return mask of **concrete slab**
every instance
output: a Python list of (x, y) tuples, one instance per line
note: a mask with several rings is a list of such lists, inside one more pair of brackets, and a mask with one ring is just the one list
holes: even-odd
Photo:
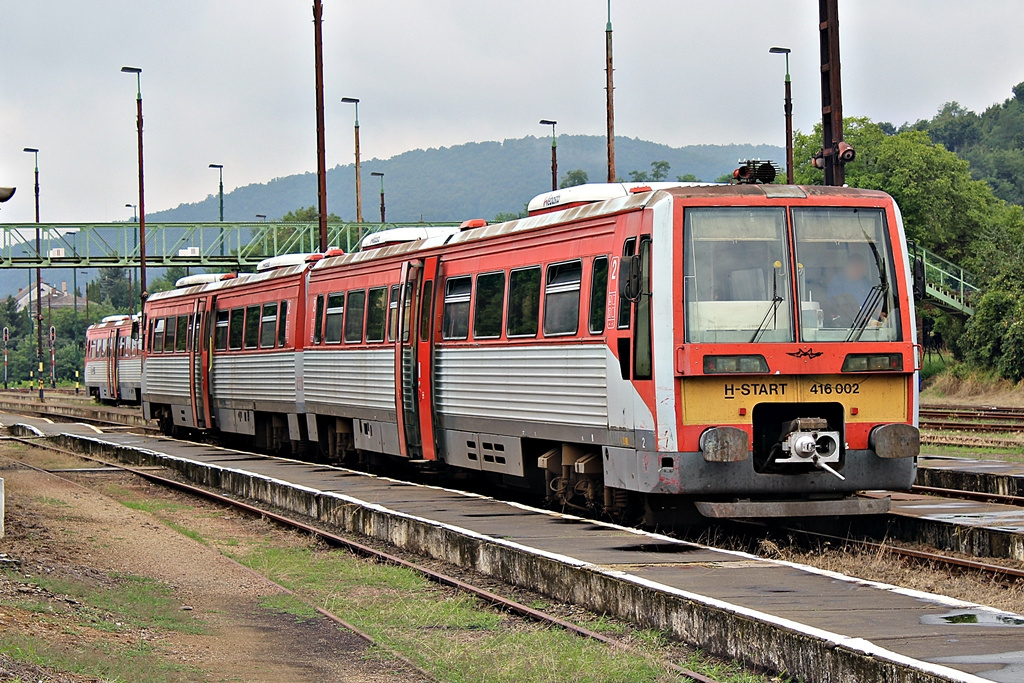
[(936, 456), (922, 456), (919, 460), (917, 485), (1016, 496), (1024, 496), (1024, 463), (979, 460)]

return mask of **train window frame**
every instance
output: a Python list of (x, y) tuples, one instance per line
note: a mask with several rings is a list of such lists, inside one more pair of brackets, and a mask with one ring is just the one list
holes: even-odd
[[(162, 353), (174, 353), (175, 337), (177, 329), (177, 316), (170, 316), (165, 319), (165, 323)], [(116, 354), (120, 355), (121, 348), (120, 345), (120, 334), (118, 338), (119, 345)]]
[(636, 302), (635, 311), (634, 339), (633, 350), (633, 379), (640, 380), (647, 380), (653, 378), (652, 312), (651, 307), (652, 241), (650, 235), (644, 235), (640, 237), (638, 253), (640, 257), (641, 271), (641, 288), (640, 295)]
[(245, 310), (243, 306), (231, 309), (230, 313), (228, 333), (228, 351), (236, 351), (242, 349), (244, 322), (244, 316)]
[(318, 345), (322, 343), (324, 304), (324, 294), (317, 294), (314, 306), (315, 310), (313, 326), (313, 331), (311, 339), (313, 345)]
[[(609, 264), (610, 260), (607, 255), (593, 257), (591, 265), (590, 299), (588, 309), (588, 330), (591, 335), (599, 335), (605, 331), (608, 300), (608, 289), (610, 270)], [(603, 275), (599, 275), (599, 264), (603, 264)]]
[(546, 265), (545, 273), (543, 331), (544, 337), (556, 337), (576, 335), (579, 329), (580, 305), (583, 267), (581, 258)]
[(287, 344), (287, 330), (288, 308), (288, 300), (281, 300), (279, 304), (278, 313), (277, 344), (278, 348), (285, 348)]
[[(182, 352), (186, 351), (187, 347), (189, 324), (191, 315), (178, 315), (174, 352)], [(125, 336), (126, 342), (126, 353), (129, 347), (128, 343), (129, 338)]]
[(326, 302), (324, 328), (324, 342), (327, 344), (340, 344), (343, 336), (344, 326), (345, 292), (334, 292), (327, 295)]
[[(511, 338), (536, 338), (540, 329), (540, 311), (542, 268), (539, 264), (514, 269), (509, 272), (508, 293), (506, 307), (506, 337)], [(534, 310), (532, 317), (525, 311), (520, 315), (512, 315), (516, 310), (525, 308), (531, 302)], [(529, 275), (529, 279), (523, 278)]]
[(152, 353), (162, 353), (164, 346), (164, 340), (166, 324), (166, 318), (157, 318), (154, 322), (154, 326), (151, 345)]
[(633, 313), (633, 302), (624, 296), (622, 289), (622, 264), (628, 263), (630, 258), (636, 254), (637, 237), (628, 237), (623, 243), (622, 256), (620, 262), (618, 283), (619, 305), (616, 329), (630, 329)]
[(357, 344), (362, 343), (364, 336), (364, 323), (366, 303), (366, 291), (361, 289), (347, 291), (346, 297), (345, 324), (343, 339), (345, 344)]
[(472, 301), (473, 279), (471, 275), (447, 277), (445, 283), (445, 295), (443, 308), (442, 331), (442, 340), (464, 340), (469, 338), (470, 316), (470, 310)]
[[(495, 339), (500, 338), (504, 327), (506, 280), (506, 274), (504, 270), (477, 274), (476, 279), (476, 294), (473, 306), (473, 339)], [(481, 332), (481, 319), (496, 312), (497, 318), (496, 322), (490, 322), (492, 326)], [(497, 288), (488, 289), (489, 285), (481, 284), (485, 279), (498, 278)], [(485, 311), (485, 307), (490, 309)]]
[(419, 341), (426, 342), (430, 340), (431, 325), (434, 299), (433, 294), (433, 290), (434, 280), (426, 280), (423, 284), (420, 305), (419, 332)]
[(245, 321), (243, 335), (243, 349), (248, 350), (258, 349), (259, 341), (259, 333), (261, 321), (261, 306), (257, 304), (246, 306)]
[(367, 343), (383, 343), (386, 335), (388, 296), (389, 286), (370, 288), (367, 293), (366, 312), (365, 339)]
[(262, 304), (260, 319), (259, 348), (263, 349), (274, 348), (276, 339), (278, 303), (274, 302), (271, 302)]
[(401, 295), (401, 285), (392, 285), (390, 289), (390, 296), (388, 305), (387, 326), (387, 339), (389, 343), (395, 341), (396, 337), (396, 330), (398, 323), (398, 311)]
[(226, 309), (216, 310), (214, 342), (214, 351), (227, 351), (228, 345), (228, 337), (230, 314), (230, 310)]

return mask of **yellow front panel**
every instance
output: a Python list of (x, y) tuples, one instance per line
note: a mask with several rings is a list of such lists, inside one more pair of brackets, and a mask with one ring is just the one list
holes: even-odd
[[(844, 404), (847, 423), (881, 423), (906, 421), (908, 406), (908, 384), (906, 375), (856, 375), (758, 376), (723, 376), (687, 377), (682, 379), (682, 416), (684, 425), (721, 424), (741, 424), (750, 422), (754, 406), (760, 403), (832, 402)], [(858, 408), (858, 415), (852, 415), (850, 408)], [(746, 415), (740, 416), (741, 408), (746, 408)]]

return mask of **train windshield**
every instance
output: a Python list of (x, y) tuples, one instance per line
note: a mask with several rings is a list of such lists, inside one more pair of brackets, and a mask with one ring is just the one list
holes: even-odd
[(793, 309), (786, 241), (786, 212), (781, 208), (716, 207), (688, 209), (685, 213), (685, 291), (687, 310), (686, 338), (688, 342), (795, 342), (791, 313)]
[(842, 342), (899, 340), (901, 329), (895, 283), (892, 253), (884, 210), (879, 209), (845, 207), (841, 208), (794, 208), (792, 213), (797, 262), (801, 339), (809, 341), (835, 341)]

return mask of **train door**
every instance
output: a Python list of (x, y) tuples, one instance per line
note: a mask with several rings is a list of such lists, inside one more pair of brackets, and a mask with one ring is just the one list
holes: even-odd
[(399, 430), (402, 452), (409, 457), (419, 457), (426, 460), (436, 459), (431, 397), (432, 365), (432, 339), (431, 328), (432, 318), (433, 284), (437, 266), (437, 256), (426, 261), (415, 260), (403, 264), (399, 332), (396, 336), (396, 407), (399, 417)]
[(190, 362), (190, 391), (192, 400), (193, 424), (199, 429), (207, 429), (211, 427), (209, 392), (209, 385), (212, 341), (211, 322), (212, 300), (207, 298), (198, 298), (194, 305), (190, 334), (191, 342), (189, 346)]
[(115, 401), (119, 399), (118, 371), (118, 364), (119, 342), (120, 338), (118, 329), (116, 327), (108, 332), (106, 354), (106, 370), (107, 394), (110, 400)]

